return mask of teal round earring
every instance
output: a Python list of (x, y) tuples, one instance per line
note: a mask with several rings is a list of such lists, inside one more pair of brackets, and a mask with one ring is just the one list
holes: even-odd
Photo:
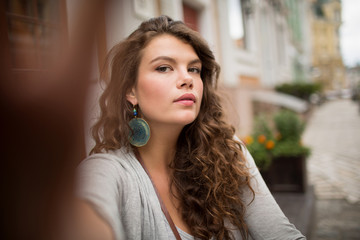
[(138, 114), (134, 105), (133, 114), (134, 118), (129, 121), (129, 125), (131, 130), (129, 136), (129, 141), (133, 146), (140, 147), (146, 145), (150, 137), (150, 128), (148, 124), (144, 119), (140, 118), (138, 118)]

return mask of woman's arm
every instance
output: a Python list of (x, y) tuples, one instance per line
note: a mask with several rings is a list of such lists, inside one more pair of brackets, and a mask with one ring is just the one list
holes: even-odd
[(77, 197), (82, 199), (79, 209), (83, 212), (79, 215), (84, 217), (88, 216), (90, 218), (84, 220), (88, 227), (93, 226), (94, 236), (98, 233), (104, 233), (106, 237), (111, 236), (105, 239), (117, 239), (115, 240), (125, 239), (123, 226), (121, 220), (121, 208), (123, 205), (123, 191), (125, 186), (123, 179), (125, 174), (122, 173), (116, 160), (108, 154), (96, 154), (90, 156), (79, 165), (77, 177), (78, 175)]
[(252, 174), (251, 185), (255, 192), (255, 199), (251, 202), (253, 198), (250, 190), (245, 190), (244, 200), (248, 205), (246, 211), (246, 221), (248, 225), (250, 234), (253, 239), (274, 239), (279, 240), (284, 239), (306, 239), (296, 228), (293, 224), (291, 224), (276, 202), (261, 176), (258, 169), (255, 164), (254, 160), (246, 148), (244, 154), (249, 165), (251, 176)]
[(74, 230), (76, 237), (75, 239), (84, 240), (115, 240), (114, 235), (110, 226), (103, 218), (98, 215), (91, 203), (83, 200), (78, 200), (76, 204), (76, 209), (77, 213), (76, 215), (77, 219), (75, 228)]

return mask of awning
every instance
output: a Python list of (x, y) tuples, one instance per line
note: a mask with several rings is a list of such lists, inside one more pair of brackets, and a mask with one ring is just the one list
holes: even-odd
[(283, 107), (294, 111), (298, 113), (303, 113), (307, 111), (308, 109), (308, 103), (305, 101), (299, 98), (286, 94), (273, 91), (257, 90), (252, 93), (252, 100), (272, 104), (274, 105)]

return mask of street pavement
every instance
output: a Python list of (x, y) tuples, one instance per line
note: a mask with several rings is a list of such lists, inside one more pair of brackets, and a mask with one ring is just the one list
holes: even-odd
[(360, 239), (360, 112), (356, 103), (348, 99), (340, 99), (326, 102), (320, 106), (316, 107), (308, 121), (303, 137), (303, 144), (311, 147), (312, 153), (307, 162), (308, 176), (308, 183), (314, 187), (316, 199), (315, 222), (312, 232), (311, 240), (340, 239)]

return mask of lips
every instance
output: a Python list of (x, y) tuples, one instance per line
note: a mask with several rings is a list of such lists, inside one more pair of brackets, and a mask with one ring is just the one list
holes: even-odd
[(188, 93), (186, 94), (185, 94), (180, 97), (173, 102), (177, 102), (186, 101), (191, 101), (195, 103), (196, 102), (196, 98), (195, 95)]

